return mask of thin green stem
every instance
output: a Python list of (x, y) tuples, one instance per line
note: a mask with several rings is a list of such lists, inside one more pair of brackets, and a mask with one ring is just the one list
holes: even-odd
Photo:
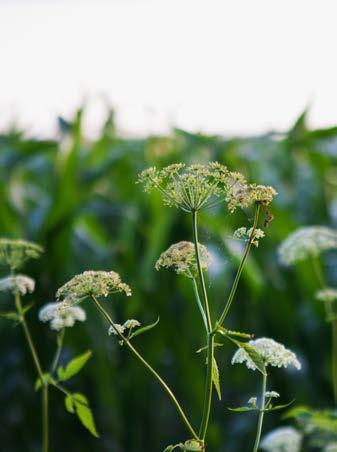
[(212, 378), (214, 354), (214, 335), (211, 333), (212, 329), (212, 325), (206, 287), (200, 259), (198, 235), (198, 222), (197, 211), (192, 211), (192, 222), (193, 238), (196, 258), (199, 281), (201, 288), (202, 299), (206, 315), (207, 327), (207, 363), (204, 400), (202, 419), (199, 432), (200, 439), (204, 440), (207, 432), (212, 402), (213, 385)]
[(207, 333), (209, 332), (208, 329), (207, 319), (201, 302), (198, 290), (198, 288), (196, 280), (193, 277), (192, 279), (192, 283), (194, 292), (198, 307), (200, 311), (203, 321)]
[(30, 333), (28, 326), (26, 322), (21, 301), (20, 293), (17, 290), (15, 293), (15, 302), (17, 311), (20, 317), (20, 319), (24, 332), (25, 336), (31, 352), (33, 359), (38, 375), (41, 379), (42, 382), (43, 380), (43, 373), (39, 358)]
[(332, 372), (333, 384), (334, 396), (335, 404), (337, 404), (337, 321), (336, 319), (331, 322), (332, 326)]
[(212, 400), (213, 386), (212, 376), (213, 372), (214, 350), (214, 336), (212, 333), (208, 333), (207, 344), (207, 366), (205, 388), (205, 392), (203, 413), (202, 420), (199, 432), (199, 435), (202, 440), (205, 440), (206, 435), (210, 416)]
[(261, 436), (262, 431), (263, 421), (265, 410), (265, 397), (267, 381), (267, 373), (264, 373), (263, 376), (262, 384), (261, 399), (259, 415), (257, 429), (257, 431), (254, 445), (253, 452), (257, 452), (259, 447)]
[(22, 325), (27, 342), (30, 349), (33, 360), (39, 377), (43, 386), (42, 391), (42, 436), (43, 452), (48, 452), (48, 447), (49, 441), (48, 436), (48, 428), (49, 424), (48, 419), (49, 418), (48, 411), (48, 384), (44, 382), (42, 367), (28, 327), (27, 322), (26, 322), (20, 295), (17, 290), (15, 293), (15, 303), (17, 311), (20, 317), (20, 322)]
[(140, 354), (126, 337), (117, 330), (113, 321), (110, 316), (95, 297), (92, 297), (95, 304), (98, 309), (114, 330), (126, 345), (129, 349), (136, 357), (146, 368), (155, 378), (160, 384), (168, 395), (175, 406), (183, 421), (185, 425), (189, 431), (195, 439), (200, 439), (190, 423), (180, 404), (172, 391), (162, 378), (152, 367)]
[(57, 367), (61, 353), (63, 345), (65, 332), (65, 328), (62, 328), (62, 329), (60, 332), (57, 337), (57, 346), (56, 350), (52, 363), (51, 367), (50, 372), (52, 375), (54, 373)]
[(198, 273), (201, 289), (202, 299), (204, 307), (206, 314), (208, 329), (210, 332), (212, 329), (212, 325), (209, 307), (207, 294), (205, 282), (203, 272), (201, 266), (199, 249), (198, 244), (198, 222), (197, 211), (192, 211), (192, 220), (193, 238), (195, 250)]
[(313, 256), (312, 257), (312, 261), (315, 272), (316, 275), (320, 285), (323, 289), (326, 285), (326, 281), (322, 267), (319, 257)]
[(243, 269), (251, 248), (254, 238), (254, 233), (258, 224), (259, 215), (260, 211), (260, 204), (257, 204), (256, 206), (253, 225), (251, 234), (246, 246), (235, 277), (230, 293), (223, 311), (219, 318), (218, 322), (217, 322), (220, 327), (225, 320), (228, 314), (234, 298), (238, 285)]
[(42, 421), (43, 443), (43, 452), (48, 452), (49, 446), (48, 448), (49, 442), (49, 411), (48, 384), (44, 384), (42, 388)]

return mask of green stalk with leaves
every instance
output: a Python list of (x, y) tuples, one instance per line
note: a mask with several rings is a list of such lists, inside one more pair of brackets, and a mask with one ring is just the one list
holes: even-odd
[[(86, 398), (81, 394), (71, 394), (60, 384), (79, 372), (91, 356), (90, 351), (70, 361), (65, 368), (58, 366), (64, 339), (65, 329), (74, 325), (77, 320), (84, 321), (86, 317), (82, 308), (76, 307), (63, 312), (59, 312), (57, 303), (50, 303), (42, 307), (39, 312), (39, 319), (44, 322), (50, 321), (51, 330), (58, 331), (56, 352), (49, 371), (45, 370), (42, 364), (28, 325), (26, 315), (33, 305), (29, 304), (23, 304), (22, 297), (35, 290), (35, 281), (26, 275), (18, 274), (17, 270), (21, 268), (28, 259), (39, 258), (43, 251), (41, 247), (34, 243), (22, 240), (0, 239), (0, 264), (9, 268), (10, 274), (0, 279), (0, 291), (12, 293), (15, 301), (15, 311), (4, 312), (0, 313), (2, 317), (21, 325), (36, 371), (35, 391), (41, 390), (42, 432), (42, 452), (50, 452), (49, 423), (49, 388), (52, 387), (66, 394), (66, 406), (69, 411), (77, 414), (83, 424), (94, 436), (98, 436), (91, 412)], [(71, 404), (72, 410), (68, 409)]]

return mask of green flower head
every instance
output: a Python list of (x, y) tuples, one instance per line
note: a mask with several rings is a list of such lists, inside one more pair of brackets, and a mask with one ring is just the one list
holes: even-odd
[(36, 244), (35, 243), (19, 239), (12, 239), (2, 238), (0, 241), (0, 264), (7, 266), (12, 270), (16, 270), (22, 267), (25, 262), (29, 259), (35, 259), (39, 258), (43, 251), (43, 248)]
[(260, 185), (249, 185), (242, 174), (234, 172), (230, 172), (227, 167), (217, 162), (212, 162), (208, 164), (194, 164), (187, 167), (181, 163), (170, 165), (159, 171), (154, 167), (144, 170), (139, 176), (138, 183), (143, 183), (145, 192), (151, 192), (156, 189), (161, 193), (164, 203), (169, 206), (173, 206), (181, 208), (184, 212), (191, 212), (214, 206), (216, 204), (222, 202), (227, 202), (228, 208), (232, 213), (238, 207), (244, 208), (254, 203), (260, 203), (268, 206), (277, 192), (271, 187), (267, 187)]

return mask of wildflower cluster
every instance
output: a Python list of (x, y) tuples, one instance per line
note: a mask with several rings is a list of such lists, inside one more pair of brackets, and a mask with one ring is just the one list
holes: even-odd
[(323, 226), (310, 226), (308, 227), (301, 227), (287, 237), (279, 248), (279, 257), (281, 262), (285, 265), (290, 265), (306, 259), (310, 257), (317, 257), (321, 252), (333, 249), (337, 249), (337, 231), (333, 229)]
[[(190, 278), (195, 278), (197, 275), (197, 263), (195, 253), (195, 248), (193, 242), (182, 241), (172, 245), (165, 251), (161, 254), (155, 265), (156, 270), (160, 270), (160, 268), (172, 268), (177, 274), (181, 274)], [(205, 246), (199, 243), (198, 246), (201, 268), (206, 271), (211, 261), (211, 257)]]
[(34, 291), (35, 287), (35, 281), (31, 278), (27, 276), (23, 275), (17, 275), (15, 276), (10, 276), (0, 279), (0, 291), (10, 291), (14, 293), (18, 292), (21, 295), (25, 295)]
[(328, 322), (332, 321), (337, 320), (337, 289), (333, 288), (326, 287), (326, 288), (320, 290), (316, 292), (315, 296), (317, 300), (325, 302), (324, 303), (325, 311), (326, 315), (326, 319)]
[(265, 435), (260, 445), (261, 449), (268, 452), (298, 452), (301, 450), (302, 438), (302, 434), (292, 427), (288, 426), (284, 426), (276, 429), (269, 433)]
[(204, 208), (211, 207), (219, 202), (227, 202), (229, 211), (233, 212), (238, 207), (244, 208), (256, 202), (264, 205), (268, 205), (277, 193), (273, 188), (261, 185), (252, 184), (248, 184), (242, 173), (230, 172), (227, 167), (217, 162), (212, 162), (206, 165), (200, 164), (194, 164), (187, 167), (182, 163), (170, 165), (159, 171), (154, 167), (144, 170), (139, 176), (138, 183), (142, 183), (146, 192), (150, 192), (157, 189), (161, 194), (166, 205), (178, 207), (187, 212), (191, 212), (200, 210)]
[(137, 327), (141, 326), (141, 324), (138, 320), (134, 319), (128, 319), (123, 325), (115, 323), (114, 322), (114, 327), (110, 325), (108, 332), (109, 335), (113, 334), (115, 335), (122, 334), (127, 330), (131, 331), (133, 329)]
[[(260, 338), (258, 339), (249, 341), (249, 345), (255, 348), (258, 353), (264, 361), (265, 366), (282, 367), (294, 366), (296, 369), (300, 369), (301, 365), (296, 356), (293, 352), (287, 349), (281, 344), (269, 338)], [(257, 367), (246, 351), (242, 348), (239, 348), (235, 353), (232, 359), (232, 364), (241, 363), (245, 363), (248, 369), (256, 370)]]
[(66, 327), (72, 327), (77, 320), (82, 322), (86, 320), (86, 314), (84, 310), (80, 307), (72, 306), (66, 309), (62, 309), (61, 303), (48, 303), (41, 308), (39, 312), (39, 320), (43, 322), (50, 322), (50, 327), (52, 330), (59, 331)]
[(65, 304), (65, 307), (75, 304), (90, 296), (97, 297), (106, 297), (113, 293), (120, 292), (124, 292), (127, 296), (131, 296), (131, 290), (129, 286), (121, 281), (119, 274), (113, 271), (108, 272), (106, 271), (86, 271), (81, 274), (77, 275), (57, 290), (56, 296), (58, 300), (63, 300)]
[(264, 231), (258, 228), (251, 228), (247, 230), (247, 228), (245, 227), (239, 227), (234, 233), (234, 237), (239, 239), (250, 240), (251, 240), (251, 243), (257, 247), (258, 247), (259, 243), (259, 239), (263, 238), (265, 235)]
[(21, 267), (27, 260), (31, 258), (35, 259), (39, 258), (43, 251), (42, 247), (32, 242), (27, 241), (19, 239), (10, 239), (2, 238), (0, 241), (0, 265), (5, 265), (9, 266), (11, 270), (16, 270)]

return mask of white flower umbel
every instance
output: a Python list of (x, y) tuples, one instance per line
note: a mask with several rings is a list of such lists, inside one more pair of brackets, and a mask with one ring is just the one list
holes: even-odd
[(280, 396), (280, 394), (278, 392), (274, 391), (266, 391), (265, 396), (268, 398), (279, 398)]
[(24, 275), (17, 275), (15, 276), (10, 276), (0, 279), (0, 291), (10, 291), (14, 294), (17, 290), (21, 295), (25, 295), (28, 293), (32, 293), (35, 288), (35, 283), (34, 279)]
[(289, 235), (280, 246), (278, 251), (280, 262), (286, 265), (291, 265), (299, 261), (305, 260), (310, 257), (316, 257), (326, 250), (337, 249), (337, 231), (333, 229), (323, 226), (310, 226), (308, 227), (301, 227)]
[[(269, 338), (261, 338), (249, 341), (249, 344), (256, 349), (256, 350), (262, 358), (266, 366), (279, 367), (284, 367), (293, 366), (297, 369), (301, 369), (301, 365), (296, 356), (293, 352), (287, 349), (281, 344)], [(241, 363), (245, 363), (248, 369), (256, 370), (256, 366), (245, 350), (240, 347), (235, 353), (232, 359), (232, 364)]]
[(247, 241), (251, 239), (251, 243), (257, 247), (258, 247), (259, 243), (259, 239), (261, 239), (266, 236), (265, 235), (264, 231), (258, 228), (251, 228), (247, 230), (247, 228), (245, 227), (239, 227), (234, 233), (234, 238), (242, 239)]
[[(177, 274), (181, 274), (190, 278), (195, 278), (197, 275), (197, 263), (195, 253), (195, 248), (193, 242), (182, 241), (172, 245), (165, 251), (161, 254), (155, 265), (156, 270), (160, 270), (162, 268), (172, 268)], [(207, 269), (211, 262), (211, 257), (206, 247), (199, 243), (198, 246), (200, 258), (200, 263), (202, 270), (207, 270)]]
[(265, 435), (261, 442), (260, 446), (264, 451), (271, 452), (299, 452), (301, 448), (302, 440), (302, 435), (299, 431), (294, 428), (290, 426), (284, 426), (286, 427), (281, 427), (274, 430)]
[(134, 319), (129, 319), (122, 325), (115, 323), (114, 322), (114, 327), (112, 326), (109, 327), (108, 334), (111, 335), (111, 334), (118, 335), (118, 333), (122, 334), (126, 331), (124, 330), (130, 330), (137, 327), (141, 326), (141, 324), (138, 320)]
[(331, 443), (327, 445), (323, 448), (323, 452), (337, 452), (337, 442), (332, 442), (334, 443)]
[(72, 327), (77, 320), (82, 322), (86, 320), (86, 314), (84, 310), (80, 307), (73, 306), (67, 308), (63, 308), (60, 303), (48, 303), (41, 308), (39, 312), (39, 319), (43, 322), (50, 322), (50, 328), (53, 330), (58, 331), (66, 327)]

